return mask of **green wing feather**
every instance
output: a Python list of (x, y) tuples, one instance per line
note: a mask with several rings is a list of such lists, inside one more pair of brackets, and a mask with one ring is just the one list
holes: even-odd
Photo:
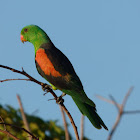
[[(88, 117), (88, 118), (95, 128), (96, 127), (97, 129), (101, 129), (103, 127), (107, 130), (108, 130), (107, 126), (106, 126), (100, 117), (97, 113), (96, 111), (96, 107), (93, 101), (92, 101), (86, 96), (85, 95), (86, 95), (84, 91), (83, 90), (81, 94), (83, 95), (83, 96), (79, 97), (79, 92), (77, 93), (74, 91), (70, 91), (64, 90), (65, 93), (71, 95), (72, 98), (82, 114)], [(84, 100), (83, 98), (84, 97)]]

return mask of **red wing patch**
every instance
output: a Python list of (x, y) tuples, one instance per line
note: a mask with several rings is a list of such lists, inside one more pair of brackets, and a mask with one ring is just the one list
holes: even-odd
[(57, 71), (55, 69), (53, 65), (47, 56), (47, 54), (46, 54), (44, 49), (38, 49), (36, 53), (36, 58), (35, 59), (38, 64), (42, 70), (46, 75), (51, 75), (55, 77), (61, 77), (62, 75)]

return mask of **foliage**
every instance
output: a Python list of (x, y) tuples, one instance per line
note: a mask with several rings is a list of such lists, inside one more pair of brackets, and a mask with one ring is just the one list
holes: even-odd
[[(26, 114), (27, 119), (32, 133), (36, 136), (40, 138), (42, 140), (64, 140), (65, 138), (65, 134), (64, 130), (61, 126), (57, 125), (57, 121), (51, 121), (53, 120), (45, 121), (38, 117), (32, 115)], [(19, 110), (17, 110), (12, 107), (8, 105), (3, 107), (4, 106), (0, 105), (0, 115), (3, 119), (5, 123), (13, 124), (19, 127), (23, 127), (24, 129), (24, 126), (21, 115)], [(14, 128), (9, 127), (11, 126), (6, 126), (6, 129), (15, 136), (21, 139), (24, 139), (28, 137), (28, 134), (22, 131), (20, 131)], [(5, 140), (9, 139), (7, 138), (9, 137), (0, 132), (0, 139)], [(0, 125), (0, 129), (4, 130), (4, 126), (2, 125)], [(10, 137), (9, 140), (11, 140)], [(71, 137), (70, 139), (72, 139)]]

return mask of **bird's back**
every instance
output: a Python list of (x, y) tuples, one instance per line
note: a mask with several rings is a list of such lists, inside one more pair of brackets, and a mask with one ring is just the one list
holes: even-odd
[(47, 43), (43, 44), (42, 44), (38, 50), (37, 50), (35, 58), (36, 66), (39, 73), (47, 80), (52, 84), (57, 87), (57, 88), (61, 90), (64, 89), (69, 90), (74, 89), (74, 88), (78, 90), (82, 90), (83, 88), (82, 84), (79, 78), (75, 72), (75, 71), (71, 63), (67, 57), (58, 49), (54, 46), (52, 42)]

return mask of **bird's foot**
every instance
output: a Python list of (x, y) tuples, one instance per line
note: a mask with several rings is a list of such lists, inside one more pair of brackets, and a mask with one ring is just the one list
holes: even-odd
[(47, 84), (42, 84), (42, 90), (45, 92), (44, 95), (48, 93), (51, 88), (52, 90), (52, 86), (51, 86)]
[(64, 102), (64, 98), (63, 100), (62, 96), (59, 96), (58, 98), (57, 96), (56, 103), (62, 105)]
[(61, 104), (65, 103), (64, 102), (64, 100), (63, 97), (67, 94), (63, 93), (62, 92), (61, 96), (57, 97), (56, 102), (56, 103)]

